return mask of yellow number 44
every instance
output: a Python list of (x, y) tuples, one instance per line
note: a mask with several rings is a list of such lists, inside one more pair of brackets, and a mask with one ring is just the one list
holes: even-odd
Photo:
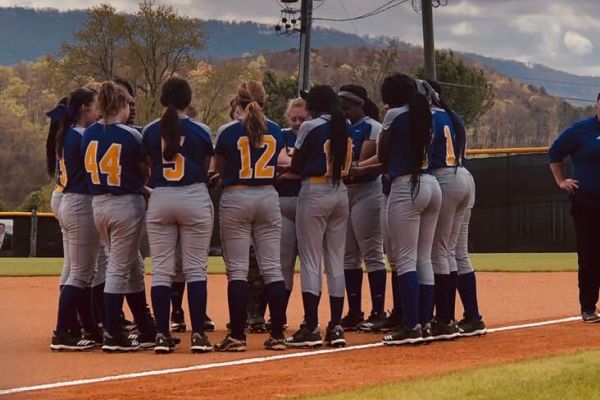
[(101, 183), (100, 178), (100, 173), (107, 175), (107, 185), (112, 186), (120, 186), (121, 182), (121, 170), (120, 159), (122, 144), (112, 143), (98, 163), (97, 161), (98, 145), (98, 141), (91, 141), (88, 145), (85, 153), (84, 160), (85, 169), (91, 176), (92, 183), (98, 185)]

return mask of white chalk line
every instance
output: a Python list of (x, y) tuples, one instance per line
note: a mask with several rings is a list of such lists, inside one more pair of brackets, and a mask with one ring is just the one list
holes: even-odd
[[(311, 357), (321, 355), (374, 348), (383, 346), (382, 342), (357, 345), (340, 348), (316, 350), (260, 357), (249, 358), (230, 361), (196, 365), (191, 366), (148, 371), (69, 381), (64, 381), (60, 382), (0, 390), (0, 395), (4, 395), (34, 391), (54, 389), (67, 387), (114, 381), (156, 376), (195, 371), (219, 368), (261, 363), (280, 360)], [(488, 329), (488, 333), (493, 333), (513, 330), (533, 328), (550, 325), (578, 321), (582, 317), (569, 317), (564, 318), (524, 324), (506, 326)]]

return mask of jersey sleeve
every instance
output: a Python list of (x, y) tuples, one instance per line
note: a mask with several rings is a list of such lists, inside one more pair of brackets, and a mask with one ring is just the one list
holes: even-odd
[(370, 130), (367, 137), (365, 137), (365, 140), (377, 140), (381, 131), (382, 131), (382, 124), (374, 120), (370, 122)]
[(296, 140), (294, 148), (299, 150), (301, 149), (307, 137), (310, 132), (312, 127), (311, 124), (304, 122), (300, 127)]
[(573, 154), (576, 149), (577, 144), (576, 137), (574, 133), (572, 128), (568, 128), (557, 138), (551, 146), (549, 150), (549, 156), (552, 163), (564, 161), (562, 160), (567, 157)]

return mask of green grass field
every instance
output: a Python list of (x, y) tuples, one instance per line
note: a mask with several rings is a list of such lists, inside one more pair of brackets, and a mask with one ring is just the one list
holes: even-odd
[(426, 399), (445, 400), (494, 400), (517, 399), (553, 400), (572, 399), (596, 399), (600, 390), (600, 351), (591, 352), (587, 351), (565, 356), (558, 356), (467, 371), (447, 374), (431, 378), (424, 378), (403, 382), (372, 386), (363, 389), (322, 396), (300, 397), (306, 400), (366, 400), (373, 399), (402, 400), (422, 400)]
[[(477, 271), (500, 272), (542, 272), (575, 271), (577, 267), (577, 257), (575, 253), (504, 253), (500, 254), (490, 253), (472, 254), (472, 261)], [(0, 258), (0, 276), (54, 276), (59, 275), (62, 267), (62, 258)], [(209, 273), (214, 274), (225, 273), (225, 268), (222, 257), (211, 257), (209, 263)], [(146, 271), (151, 272), (151, 260), (146, 258)]]

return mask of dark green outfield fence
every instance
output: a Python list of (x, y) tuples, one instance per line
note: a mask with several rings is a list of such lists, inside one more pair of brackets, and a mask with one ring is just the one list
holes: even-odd
[[(470, 234), (470, 250), (476, 252), (575, 252), (574, 234), (570, 212), (570, 204), (567, 196), (557, 188), (550, 173), (546, 154), (520, 154), (516, 155), (476, 158), (468, 161), (468, 167), (474, 176), (477, 188), (475, 209), (472, 216)], [(10, 219), (14, 221), (12, 251), (1, 251), (0, 256), (26, 257), (30, 256), (45, 257), (62, 256), (62, 245), (60, 229), (52, 214), (41, 213), (33, 216), (29, 213), (0, 213), (0, 221)], [(213, 254), (219, 254), (220, 245), (218, 227), (216, 221), (211, 244)], [(212, 195), (216, 210), (221, 190), (212, 190)], [(143, 253), (148, 254), (147, 241), (142, 248)], [(218, 219), (218, 211), (214, 214)]]

